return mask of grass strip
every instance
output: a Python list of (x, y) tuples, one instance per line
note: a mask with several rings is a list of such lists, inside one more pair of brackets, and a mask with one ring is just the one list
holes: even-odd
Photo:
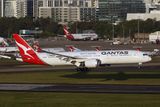
[(0, 92), (0, 106), (3, 107), (159, 107), (160, 103), (160, 94), (157, 95), (153, 94), (154, 95), (150, 94), (105, 94), (85, 93), (54, 93), (46, 92), (42, 93), (36, 92)]
[(54, 71), (49, 71), (45, 72), (45, 71), (43, 72), (30, 72), (12, 73), (0, 73), (0, 83), (51, 83), (74, 84), (123, 84), (142, 85), (160, 85), (160, 71), (152, 72), (146, 72), (148, 71), (140, 72), (77, 72), (73, 71), (69, 72), (62, 71), (58, 72)]

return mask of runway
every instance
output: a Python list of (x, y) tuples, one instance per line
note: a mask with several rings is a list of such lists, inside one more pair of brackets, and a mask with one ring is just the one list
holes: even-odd
[(132, 94), (160, 94), (160, 86), (156, 86), (142, 85), (92, 85), (86, 84), (88, 85), (78, 84), (80, 85), (74, 84), (41, 84), (0, 84), (0, 91), (19, 91), (36, 92), (71, 92), (88, 93), (115, 93)]
[[(76, 73), (76, 67), (74, 66), (47, 66), (31, 65), (10, 65), (4, 66), (5, 65), (1, 66), (0, 67), (0, 73), (5, 72), (12, 72), (10, 73), (17, 72), (29, 72), (46, 71), (65, 71), (69, 72), (70, 71), (75, 71)], [(145, 63), (147, 64), (143, 64), (141, 68), (140, 67), (139, 69), (137, 64), (123, 65), (114, 65), (102, 67), (94, 68), (96, 69), (92, 69), (89, 71), (100, 72), (110, 71), (113, 72), (120, 72), (137, 71), (145, 71), (143, 70), (152, 71), (159, 71), (160, 69), (160, 63)]]

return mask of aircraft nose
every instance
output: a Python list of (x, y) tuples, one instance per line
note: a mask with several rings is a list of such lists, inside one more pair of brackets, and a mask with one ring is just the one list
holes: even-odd
[(143, 58), (143, 62), (148, 62), (152, 60), (153, 59), (149, 56), (144, 56)]
[(152, 58), (148, 56), (147, 59), (147, 61), (151, 61), (152, 59)]

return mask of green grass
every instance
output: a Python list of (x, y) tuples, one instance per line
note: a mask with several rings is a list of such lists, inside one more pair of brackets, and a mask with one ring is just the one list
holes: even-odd
[(52, 93), (48, 92), (44, 93), (33, 92), (27, 93), (29, 92), (0, 92), (0, 107), (159, 107), (160, 105), (160, 94), (157, 95), (153, 94), (154, 95), (148, 94), (108, 94), (84, 93)]
[(160, 85), (160, 71), (158, 72), (159, 71), (153, 72), (155, 71), (149, 72), (126, 72), (122, 73), (112, 72), (86, 72), (88, 73), (80, 72), (71, 71), (73, 72), (67, 72), (59, 71), (61, 72), (49, 71), (45, 72), (45, 71), (43, 72), (30, 72), (12, 73), (0, 73), (0, 83), (56, 83), (75, 84), (128, 84), (147, 85)]

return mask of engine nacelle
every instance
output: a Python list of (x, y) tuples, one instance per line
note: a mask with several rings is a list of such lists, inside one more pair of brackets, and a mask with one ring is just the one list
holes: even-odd
[(95, 68), (101, 64), (101, 61), (96, 59), (92, 59), (85, 61), (83, 67), (90, 68)]

